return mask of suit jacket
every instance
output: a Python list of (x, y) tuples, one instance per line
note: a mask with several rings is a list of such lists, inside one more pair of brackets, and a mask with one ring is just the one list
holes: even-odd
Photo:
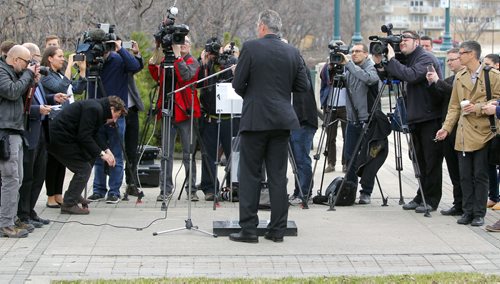
[(39, 143), (41, 131), (46, 131), (48, 134), (48, 129), (44, 129), (44, 125), (42, 123), (42, 119), (48, 119), (48, 115), (43, 117), (40, 113), (40, 105), (54, 105), (54, 94), (46, 95), (41, 86), (37, 86), (31, 102), (30, 110), (28, 118), (29, 127), (24, 132), (26, 138), (28, 142), (28, 149), (31, 150), (35, 149)]
[(305, 67), (298, 50), (290, 45), (282, 42), (276, 34), (268, 34), (262, 38), (245, 42), (238, 60), (232, 85), (236, 92), (244, 99), (243, 104), (242, 116), (240, 122), (240, 132), (248, 131), (281, 130), (299, 129), (299, 123), (291, 102), (291, 93), (307, 93), (309, 85)]

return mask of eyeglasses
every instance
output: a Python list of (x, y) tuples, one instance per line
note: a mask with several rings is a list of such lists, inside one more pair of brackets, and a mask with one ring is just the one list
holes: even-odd
[(459, 52), (459, 55), (468, 54), (466, 53), (470, 53), (473, 51), (468, 50), (467, 51), (463, 51)]
[(445, 61), (447, 62), (451, 62), (459, 59), (459, 57), (455, 58), (450, 58)]
[(358, 53), (364, 53), (364, 50), (351, 50), (352, 55), (353, 54)]
[(28, 65), (30, 64), (30, 60), (27, 60), (20, 57), (17, 57), (17, 58), (22, 60), (23, 61)]

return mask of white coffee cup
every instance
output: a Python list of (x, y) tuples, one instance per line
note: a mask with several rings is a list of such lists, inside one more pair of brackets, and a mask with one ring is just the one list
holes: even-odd
[[(470, 102), (469, 100), (464, 100), (460, 102), (460, 105), (462, 109), (471, 103)], [(469, 112), (463, 112), (463, 115), (465, 115), (469, 114)]]

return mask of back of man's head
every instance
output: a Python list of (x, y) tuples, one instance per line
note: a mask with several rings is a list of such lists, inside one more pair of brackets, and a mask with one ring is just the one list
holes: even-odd
[(24, 43), (21, 45), (29, 50), (31, 55), (40, 55), (40, 50), (39, 48), (36, 44), (32, 43), (31, 43), (27, 42), (29, 43)]
[(17, 44), (15, 42), (10, 40), (6, 40), (0, 44), (0, 47), (1, 55), (6, 55), (11, 48)]
[(470, 41), (465, 41), (460, 44), (460, 48), (464, 49), (466, 51), (470, 51), (474, 52), (476, 60), (480, 60), (481, 54), (481, 46), (477, 41), (469, 40)]
[(282, 27), (282, 23), (281, 19), (279, 15), (276, 11), (272, 10), (265, 10), (259, 14), (259, 18), (258, 22), (261, 23), (266, 26), (269, 30), (271, 32), (275, 34), (279, 34), (279, 31), (280, 33)]

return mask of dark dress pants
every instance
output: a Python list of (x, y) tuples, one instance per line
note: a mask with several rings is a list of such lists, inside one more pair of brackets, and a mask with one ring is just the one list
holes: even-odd
[(19, 191), (18, 216), (21, 220), (25, 220), (28, 218), (33, 218), (37, 216), (37, 214), (34, 209), (43, 185), (45, 177), (47, 156), (45, 138), (43, 131), (41, 131), (40, 140), (36, 148), (34, 149), (30, 149), (24, 148), (23, 164), (24, 172), (23, 181)]
[(49, 153), (53, 155), (59, 162), (75, 174), (70, 182), (67, 190), (64, 195), (64, 205), (69, 206), (76, 205), (82, 193), (86, 186), (92, 170), (94, 158), (90, 159), (84, 156), (83, 151), (78, 144), (74, 143), (70, 144), (59, 144), (51, 143), (48, 148)]
[(256, 234), (257, 228), (259, 221), (257, 213), (261, 187), (262, 165), (265, 162), (268, 180), (271, 208), (271, 219), (267, 230), (272, 234), (279, 237), (284, 235), (286, 229), (288, 212), (287, 181), (286, 175), (287, 171), (288, 147), (290, 132), (289, 130), (271, 130), (269, 131), (248, 131), (240, 133), (240, 154), (239, 177), (240, 185), (239, 190), (240, 208), (240, 219), (239, 223), (244, 233), (252, 234)]
[(47, 196), (53, 196), (57, 194), (62, 194), (65, 175), (66, 167), (62, 164), (49, 152), (47, 155), (47, 166), (45, 180), (46, 192)]
[(453, 131), (446, 138), (442, 143), (444, 157), (446, 161), (449, 175), (452, 183), (453, 189), (453, 203), (454, 207), (458, 209), (462, 209), (462, 190), (460, 184), (459, 164), (458, 159), (458, 152), (454, 148), (455, 141), (456, 135), (456, 126)]
[(138, 162), (137, 157), (137, 153), (139, 134), (139, 116), (137, 107), (133, 106), (134, 107), (129, 108), (127, 116), (125, 117), (126, 121), (126, 126), (124, 138), (125, 144), (125, 151), (128, 162), (126, 163), (125, 172), (125, 179), (127, 185), (135, 184), (137, 187), (136, 180), (136, 176), (132, 176), (137, 174), (137, 166)]
[(461, 186), (463, 193), (463, 200), (462, 204), (464, 213), (476, 217), (484, 217), (486, 214), (486, 204), (488, 197), (488, 188), (489, 184), (488, 169), (488, 148), (486, 143), (486, 146), (479, 150), (472, 152), (460, 152), (458, 156), (459, 162), (461, 182)]
[[(429, 121), (413, 124), (411, 127), (411, 133), (414, 145), (420, 172), (420, 180), (423, 193), (426, 199), (426, 203), (435, 208), (437, 208), (440, 202), (442, 195), (442, 169), (443, 151), (441, 143), (433, 141), (435, 134), (441, 127), (440, 119), (437, 119)], [(414, 201), (418, 203), (422, 202), (421, 190), (418, 190)]]

